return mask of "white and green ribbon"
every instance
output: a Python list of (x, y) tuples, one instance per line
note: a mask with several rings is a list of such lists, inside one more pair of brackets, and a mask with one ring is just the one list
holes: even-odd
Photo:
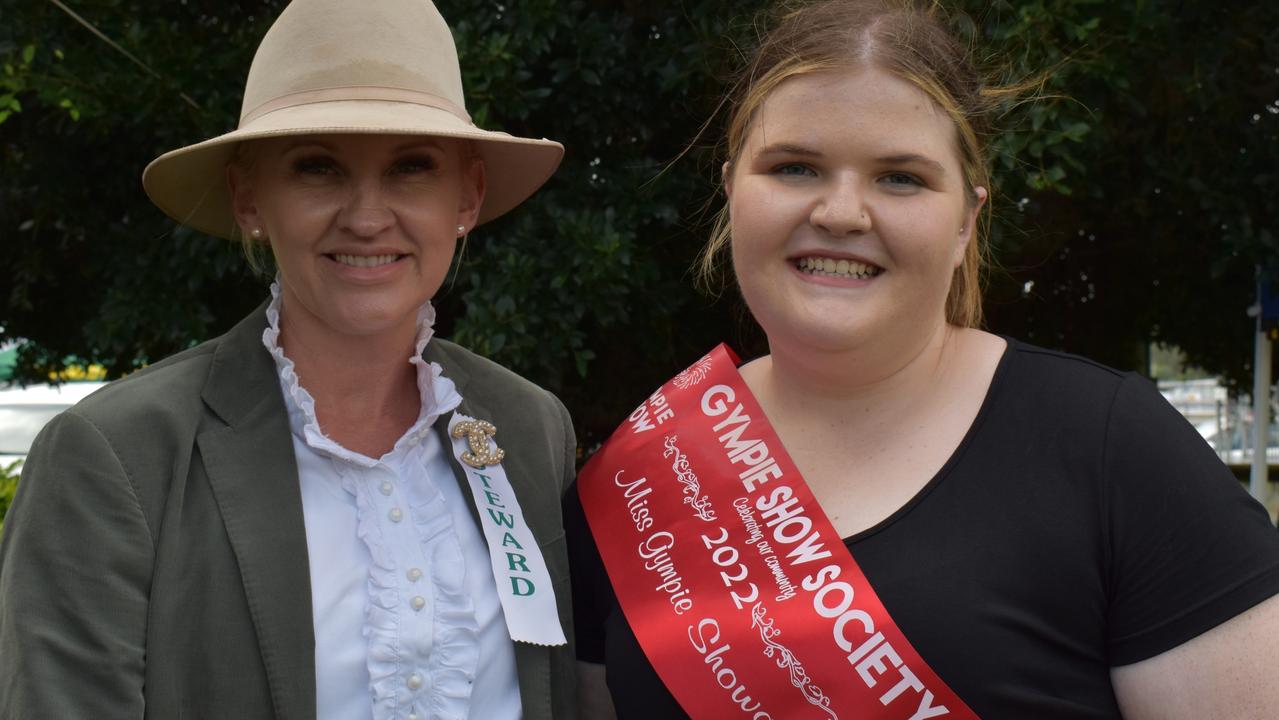
[(484, 535), (488, 545), (493, 575), (511, 638), (516, 641), (549, 646), (567, 644), (559, 618), (553, 586), (543, 556), (523, 514), (505, 471), (500, 463), (475, 468), (462, 461), (462, 454), (469, 450), (467, 437), (453, 437), (453, 430), (460, 423), (475, 420), (455, 412), (448, 425), (455, 459), (464, 471), (474, 497)]

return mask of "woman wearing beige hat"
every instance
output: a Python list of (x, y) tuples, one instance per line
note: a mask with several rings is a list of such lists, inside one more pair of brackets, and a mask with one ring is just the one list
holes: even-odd
[(454, 45), (447, 25), (428, 0), (296, 0), (263, 38), (249, 73), (238, 130), (158, 157), (143, 174), (146, 192), (168, 215), (194, 228), (271, 250), (278, 272), (268, 301), (226, 334), (114, 383), (50, 423), (31, 451), (0, 549), (0, 718), (552, 718), (572, 715), (573, 682), (560, 494), (573, 472), (574, 433), (565, 409), (553, 396), (502, 368), (432, 336), (432, 298), (444, 279), (460, 236), (522, 202), (552, 174), (563, 152), (558, 143), (478, 130), (466, 114)]

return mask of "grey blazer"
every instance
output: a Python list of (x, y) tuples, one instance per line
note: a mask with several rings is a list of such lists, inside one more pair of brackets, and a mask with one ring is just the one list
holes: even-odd
[[(50, 422), (31, 450), (0, 544), (0, 719), (108, 718), (305, 720), (315, 717), (316, 688), (308, 556), (297, 470), (276, 369), (260, 340), (266, 324), (264, 305), (226, 334), (111, 384)], [(427, 344), (426, 359), (440, 363), (465, 400), (457, 411), (495, 423), (506, 458), (503, 463), (548, 565), (562, 623), (572, 642), (571, 611), (560, 498), (574, 471), (575, 439), (567, 412), (553, 396), (512, 373), (453, 344), (436, 339)], [(516, 657), (525, 719), (542, 720), (575, 716), (573, 646), (552, 648), (516, 643)], [(475, 519), (479, 520), (463, 475), (454, 468)], [(448, 415), (434, 429), (445, 435)]]

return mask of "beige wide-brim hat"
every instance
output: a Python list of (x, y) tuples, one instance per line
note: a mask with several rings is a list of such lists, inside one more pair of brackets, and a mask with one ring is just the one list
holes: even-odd
[(467, 139), (485, 164), (487, 192), (477, 222), (484, 223), (507, 212), (530, 196), (554, 173), (563, 155), (563, 146), (551, 140), (522, 138), (477, 128), (466, 111), (456, 50), (448, 25), (430, 0), (294, 0), (282, 13), (261, 41), (248, 74), (238, 128), (232, 132), (163, 154), (146, 166), (142, 184), (151, 200), (170, 217), (197, 230), (230, 239), (237, 233), (225, 171), (240, 142), (267, 137), (334, 133), (420, 135)]

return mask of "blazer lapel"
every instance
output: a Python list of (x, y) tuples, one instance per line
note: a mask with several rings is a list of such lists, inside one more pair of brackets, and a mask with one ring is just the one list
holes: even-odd
[[(526, 720), (552, 717), (551, 697), (550, 648), (516, 641), (514, 647), (521, 698)], [(494, 416), (482, 403), (482, 398), (469, 398), (467, 391), (469, 374), (446, 353), (440, 351), (440, 343), (428, 343), (424, 356), (427, 361), (440, 363), (444, 376), (452, 380), (462, 400), (454, 412), (480, 419), (491, 420)], [(453, 413), (448, 413), (437, 420), (434, 428), (450, 458), (450, 467), (466, 501), (473, 521), (479, 528), (480, 519), (471, 488), (464, 472), (453, 455), (452, 442), (447, 430)], [(503, 462), (508, 468), (508, 478), (514, 487), (518, 487), (519, 471), (512, 472), (508, 462)], [(528, 518), (529, 508), (523, 507), (524, 513)]]
[(288, 421), (273, 361), (262, 346), (261, 335), (266, 326), (264, 308), (260, 309), (232, 330), (216, 350), (203, 397), (210, 409), (226, 424), (200, 433), (197, 443), (238, 564), (267, 674), (276, 716), (279, 720), (312, 720), (316, 715), (313, 623), (311, 609), (309, 564), (298, 476)]

